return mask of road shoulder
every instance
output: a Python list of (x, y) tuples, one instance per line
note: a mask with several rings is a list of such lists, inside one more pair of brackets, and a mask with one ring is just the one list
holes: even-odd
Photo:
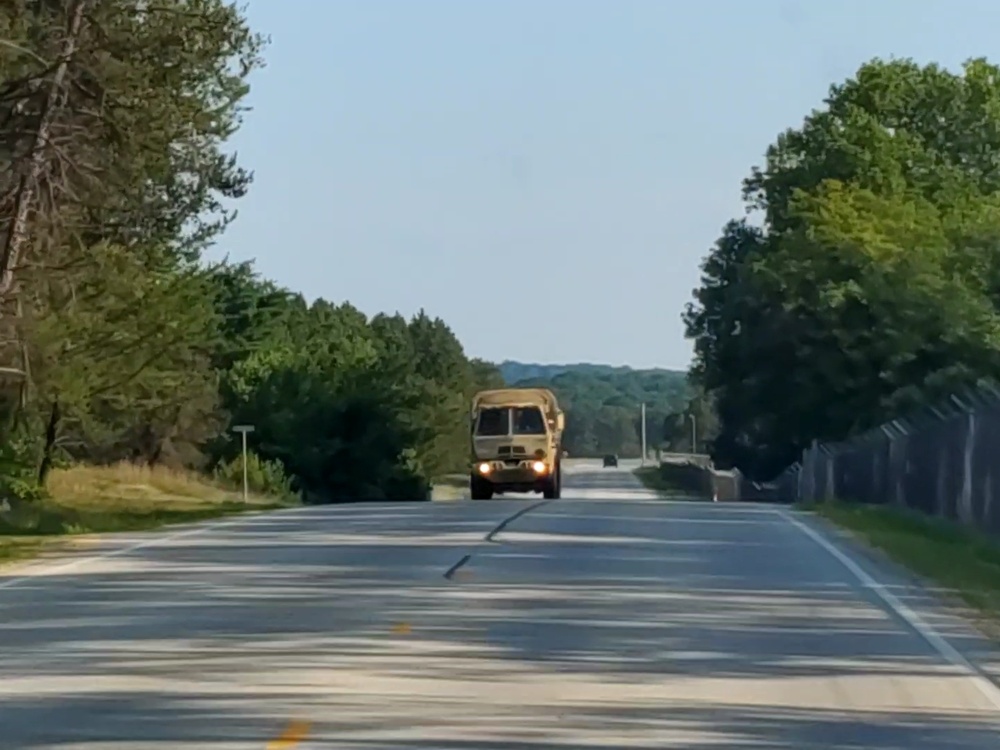
[[(776, 509), (786, 520), (799, 522), (818, 534), (859, 567), (893, 598), (910, 610), (949, 646), (1000, 689), (1000, 643), (983, 626), (983, 620), (976, 612), (952, 593), (894, 560), (884, 551), (870, 544), (855, 533), (814, 512), (797, 509)], [(892, 607), (882, 603), (881, 607), (898, 619), (900, 613), (892, 611)], [(865, 588), (864, 581), (857, 581), (860, 587)]]
[(0, 565), (0, 590), (19, 586), (34, 576), (56, 575), (76, 570), (95, 562), (124, 555), (149, 547), (168, 544), (176, 540), (208, 533), (224, 528), (251, 524), (263, 517), (274, 518), (312, 510), (311, 506), (295, 506), (291, 507), (247, 509), (238, 513), (196, 521), (164, 525), (132, 532), (122, 531), (56, 537), (38, 549), (35, 555)]

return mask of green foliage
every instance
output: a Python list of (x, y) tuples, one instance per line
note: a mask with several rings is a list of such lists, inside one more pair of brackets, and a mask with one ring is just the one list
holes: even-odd
[[(246, 470), (247, 487), (250, 492), (280, 500), (291, 499), (294, 495), (290, 478), (286, 474), (281, 461), (263, 459), (252, 451), (247, 451)], [(242, 454), (230, 461), (221, 463), (215, 468), (214, 475), (217, 480), (231, 487), (242, 488), (244, 479), (243, 458)]]
[[(256, 430), (248, 436), (253, 449), (266, 459), (280, 461), (303, 496), (313, 502), (375, 499), (426, 500), (432, 476), (464, 469), (468, 460), (467, 408), (472, 393), (496, 375), (485, 363), (469, 361), (447, 325), (421, 312), (410, 320), (381, 314), (370, 321), (350, 305), (335, 306), (321, 300), (308, 307), (290, 294), (281, 303), (270, 285), (243, 274), (244, 293), (224, 295), (229, 320), (239, 320), (245, 344), (243, 354), (230, 354), (232, 365), (222, 380), (225, 405), (235, 422), (253, 424)], [(234, 441), (219, 440), (213, 445), (218, 459), (232, 459), (239, 448)], [(248, 323), (266, 298), (270, 313), (259, 317), (260, 330)]]
[(769, 478), (793, 461), (811, 440), (841, 440), (997, 371), (1000, 366), (1000, 202), (994, 156), (1000, 146), (1000, 70), (982, 60), (969, 61), (959, 74), (905, 60), (874, 60), (862, 66), (854, 78), (831, 88), (823, 109), (812, 112), (801, 127), (782, 134), (744, 184), (746, 203), (764, 220), (761, 229), (742, 221), (730, 222), (704, 264), (702, 284), (685, 316), (688, 334), (696, 343), (695, 379), (714, 400), (720, 423), (712, 453), (720, 465), (735, 465), (754, 477)]
[(15, 508), (22, 504), (36, 502), (44, 497), (44, 492), (36, 477), (36, 469), (30, 444), (23, 439), (12, 440), (0, 445), (0, 506)]
[[(7, 495), (28, 500), (52, 467), (67, 460), (175, 465), (215, 470), (216, 476), (241, 479), (240, 442), (229, 428), (236, 423), (253, 424), (251, 478), (257, 491), (283, 495), (293, 490), (313, 502), (367, 499), (426, 499), (430, 477), (466, 468), (468, 451), (467, 407), (473, 391), (497, 383), (499, 375), (490, 364), (469, 359), (445, 322), (427, 315), (367, 317), (347, 303), (313, 302), (258, 277), (250, 263), (208, 265), (201, 253), (225, 228), (233, 215), (227, 202), (246, 193), (251, 177), (225, 149), (225, 142), (239, 127), (250, 73), (261, 66), (264, 40), (250, 30), (241, 9), (223, 0), (166, 0), (151, 5), (133, 0), (90, 0), (79, 24), (71, 22), (75, 3), (38, 3), (16, 0), (0, 20), (0, 83), (5, 91), (0, 118), (0, 188), (6, 196), (0, 227), (7, 227), (15, 197), (32, 205), (26, 235), (31, 238), (17, 265), (18, 309), (2, 309), (0, 340), (18, 343), (0, 350), (0, 365), (26, 370), (25, 386), (3, 384), (0, 449), (17, 452), (17, 470), (6, 471)], [(75, 49), (61, 78), (52, 63), (68, 41)], [(13, 178), (40, 165), (38, 180), (21, 183)], [(38, 151), (31, 152), (32, 136), (49, 130)], [(45, 118), (43, 98), (56, 94)]]
[(705, 453), (718, 433), (718, 417), (713, 399), (695, 386), (691, 385), (692, 395), (681, 410), (668, 414), (662, 422), (663, 450), (676, 453)]
[(548, 387), (554, 391), (567, 415), (564, 446), (571, 456), (597, 456), (610, 453), (635, 457), (641, 453), (641, 403), (647, 404), (647, 443), (651, 449), (664, 442), (672, 446), (682, 444), (686, 438), (674, 428), (674, 422), (683, 419), (693, 394), (684, 372), (665, 370), (636, 370), (626, 367), (617, 368), (599, 365), (525, 365), (514, 362), (505, 362), (498, 368), (512, 375), (529, 373), (533, 376), (525, 379), (508, 381), (511, 385)]

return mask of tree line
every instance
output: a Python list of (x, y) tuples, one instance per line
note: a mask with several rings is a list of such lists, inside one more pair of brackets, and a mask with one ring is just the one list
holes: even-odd
[(748, 216), (730, 221), (704, 262), (702, 282), (683, 318), (696, 349), (693, 377), (715, 402), (720, 430), (711, 448), (718, 464), (736, 466), (755, 478), (768, 479), (793, 462), (812, 440), (840, 441), (1000, 372), (1000, 75), (1000, 69), (983, 58), (970, 60), (957, 72), (907, 59), (870, 60), (854, 76), (831, 87), (821, 106), (807, 115), (801, 126), (782, 132), (742, 184)]
[(136, 0), (12, 0), (0, 13), (0, 354), (0, 488), (9, 501), (37, 497), (51, 468), (67, 461), (166, 463), (227, 474), (240, 451), (231, 427), (242, 422), (256, 427), (249, 437), (261, 490), (299, 491), (307, 500), (423, 498), (430, 478), (466, 466), (469, 398), (475, 389), (503, 382), (490, 364), (469, 359), (445, 322), (427, 315), (367, 317), (347, 303), (311, 302), (258, 276), (250, 263), (208, 263), (204, 255), (235, 217), (229, 206), (249, 190), (253, 177), (225, 147), (241, 124), (249, 76), (262, 65), (267, 40), (250, 28), (242, 11), (224, 0), (140, 2)]
[[(566, 414), (566, 430), (563, 437), (564, 447), (571, 457), (594, 457), (606, 454), (617, 454), (623, 457), (638, 457), (641, 453), (641, 404), (646, 403), (647, 446), (652, 451), (659, 447), (687, 451), (690, 445), (689, 413), (700, 406), (685, 372), (654, 369), (646, 370), (590, 364), (566, 365), (541, 365), (505, 362), (498, 368), (511, 385), (530, 387), (534, 386), (552, 388)], [(708, 417), (701, 415), (703, 429), (713, 429)]]

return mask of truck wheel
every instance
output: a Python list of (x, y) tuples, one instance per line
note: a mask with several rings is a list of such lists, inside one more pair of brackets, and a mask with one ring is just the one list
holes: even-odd
[(546, 499), (558, 499), (561, 495), (561, 469), (557, 469), (550, 480), (543, 489), (543, 497)]
[(470, 479), (470, 496), (472, 500), (488, 500), (492, 498), (493, 494), (493, 489), (490, 484), (479, 479), (478, 477), (472, 476)]

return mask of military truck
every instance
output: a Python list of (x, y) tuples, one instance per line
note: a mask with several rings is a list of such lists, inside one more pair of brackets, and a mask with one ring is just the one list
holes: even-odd
[(471, 450), (470, 495), (473, 500), (488, 500), (494, 496), (512, 492), (525, 493), (542, 493), (546, 499), (559, 498), (561, 493), (561, 478), (562, 437), (566, 418), (551, 390), (542, 388), (507, 388), (481, 391), (473, 397), (470, 416)]

